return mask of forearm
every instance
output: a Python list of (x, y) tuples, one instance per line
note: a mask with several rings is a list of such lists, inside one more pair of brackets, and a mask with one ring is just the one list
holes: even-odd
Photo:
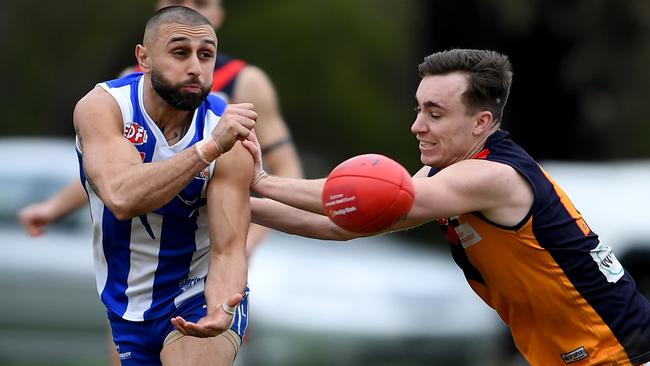
[(51, 216), (51, 221), (55, 221), (60, 219), (75, 210), (83, 206), (87, 203), (87, 197), (79, 179), (75, 179), (59, 191), (43, 202), (47, 206)]
[(321, 215), (325, 214), (324, 213), (321, 196), (325, 179), (301, 179), (275, 176), (271, 175), (261, 178), (252, 188), (254, 191), (262, 196), (267, 197), (293, 207)]
[(252, 159), (245, 149), (241, 145), (237, 145), (230, 153), (224, 155), (220, 161), (208, 186), (207, 191), (208, 217), (210, 229), (211, 249), (210, 266), (208, 274), (208, 283), (210, 288), (206, 290), (206, 299), (209, 304), (217, 304), (225, 302), (232, 294), (243, 294), (246, 285), (247, 273), (246, 239), (250, 221), (250, 199), (248, 185), (252, 178)]
[(349, 240), (360, 236), (360, 235), (349, 232), (337, 226), (326, 216), (298, 209), (282, 203), (269, 199), (251, 198), (251, 217), (253, 222), (268, 227), (291, 234), (318, 239), (329, 240)]
[(210, 255), (210, 262), (208, 274), (206, 279), (205, 292), (206, 303), (209, 309), (213, 310), (217, 309), (219, 305), (225, 303), (232, 294), (238, 293), (243, 294), (246, 285), (247, 273), (247, 260), (244, 250), (233, 251), (229, 253), (219, 253), (213, 249)]
[(163, 206), (174, 198), (196, 175), (207, 167), (193, 148), (189, 148), (167, 160), (150, 163), (137, 163), (114, 171), (98, 172), (94, 175), (87, 174), (88, 182), (109, 208), (120, 220), (141, 215)]

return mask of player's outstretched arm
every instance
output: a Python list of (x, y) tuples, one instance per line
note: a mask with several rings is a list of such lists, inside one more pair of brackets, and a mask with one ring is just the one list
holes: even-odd
[[(152, 163), (143, 163), (137, 150), (123, 135), (122, 115), (116, 101), (104, 90), (98, 87), (89, 92), (77, 105), (74, 112), (74, 123), (83, 157), (84, 169), (88, 183), (118, 219), (125, 219), (143, 214), (159, 207), (170, 201), (195, 175), (204, 169), (207, 165), (195, 149), (187, 149), (166, 160)], [(221, 120), (213, 132), (222, 150), (209, 158), (215, 160), (220, 153), (227, 151), (237, 139), (245, 138), (250, 128), (254, 127), (254, 120), (250, 119), (252, 104), (245, 108), (239, 109), (223, 115)], [(205, 145), (213, 146), (213, 142), (204, 140)]]
[[(241, 299), (245, 288), (247, 275), (247, 260), (245, 250), (246, 235), (250, 221), (250, 202), (248, 186), (253, 174), (253, 163), (251, 155), (239, 144), (222, 157), (208, 186), (207, 199), (211, 247), (209, 268), (205, 285), (205, 295), (208, 315), (195, 324), (186, 322), (179, 318), (172, 322), (182, 334), (204, 337), (214, 336), (228, 329), (233, 316), (226, 310), (237, 305)], [(224, 302), (229, 306), (224, 308)]]
[(42, 235), (46, 226), (55, 221), (59, 220), (87, 203), (87, 198), (79, 179), (75, 179), (59, 191), (43, 201), (31, 204), (25, 207), (18, 212), (18, 216), (19, 220), (29, 235), (34, 236)]
[(407, 224), (457, 216), (469, 212), (479, 212), (486, 218), (493, 222), (506, 226), (513, 226), (519, 223), (525, 217), (533, 203), (534, 195), (531, 186), (526, 179), (513, 168), (505, 164), (479, 159), (469, 159), (450, 165), (433, 176), (427, 177), (428, 167), (424, 167), (414, 177), (415, 199), (412, 207), (407, 216)]
[(298, 209), (274, 200), (265, 198), (251, 198), (251, 207), (252, 221), (258, 224), (291, 234), (318, 239), (343, 241), (361, 237), (362, 235), (347, 231), (337, 226), (326, 216), (313, 213)]

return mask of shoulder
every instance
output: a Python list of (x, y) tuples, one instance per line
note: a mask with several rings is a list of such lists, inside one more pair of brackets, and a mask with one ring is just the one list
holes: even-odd
[(245, 65), (240, 72), (239, 77), (241, 82), (248, 83), (254, 83), (261, 84), (266, 83), (270, 84), (272, 82), (268, 76), (265, 71), (258, 67), (253, 65)]
[(102, 87), (98, 85), (90, 91), (78, 101), (75, 107), (75, 110), (84, 110), (97, 108), (102, 109), (110, 109), (114, 107), (118, 108), (116, 100)]
[(74, 109), (74, 114), (73, 118), (75, 126), (92, 125), (97, 125), (96, 121), (101, 121), (107, 119), (119, 119), (121, 115), (120, 107), (115, 99), (104, 89), (98, 86), (94, 88), (78, 101)]
[(276, 92), (271, 80), (263, 70), (258, 67), (249, 65), (242, 69), (237, 79), (234, 90), (233, 97), (234, 101), (238, 102), (241, 101), (253, 102), (256, 106), (264, 108), (269, 108), (277, 103)]

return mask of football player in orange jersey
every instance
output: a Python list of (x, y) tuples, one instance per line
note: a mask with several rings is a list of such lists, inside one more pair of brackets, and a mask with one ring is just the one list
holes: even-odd
[[(562, 365), (639, 365), (650, 361), (650, 303), (637, 291), (634, 281), (617, 260), (609, 243), (602, 243), (555, 181), (500, 126), (512, 79), (511, 65), (507, 56), (488, 50), (453, 49), (428, 55), (419, 66), (421, 80), (416, 92), (417, 114), (410, 128), (417, 140), (423, 166), (412, 178), (415, 191), (414, 204), (404, 220), (393, 225), (385, 231), (403, 230), (433, 221), (440, 225), (449, 242), (454, 260), (461, 268), (470, 286), (487, 305), (493, 308), (510, 328), (515, 345), (528, 362), (535, 366)], [(262, 168), (259, 146), (249, 141), (244, 143), (256, 158), (257, 173), (251, 188), (268, 199), (252, 198), (253, 221), (289, 233), (321, 239), (346, 240), (361, 236), (338, 227), (326, 216), (320, 201), (324, 180), (291, 179), (267, 175)], [(547, 112), (553, 108), (553, 99), (549, 97), (539, 111)], [(558, 118), (558, 114), (549, 114), (548, 118)]]

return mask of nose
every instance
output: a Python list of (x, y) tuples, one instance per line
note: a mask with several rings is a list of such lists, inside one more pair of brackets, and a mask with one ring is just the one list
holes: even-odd
[(187, 73), (193, 76), (199, 76), (201, 72), (200, 61), (197, 54), (188, 59)]
[(421, 117), (422, 113), (421, 112), (417, 114), (415, 119), (411, 126), (411, 131), (414, 135), (415, 134), (426, 132), (426, 124), (423, 122)]

